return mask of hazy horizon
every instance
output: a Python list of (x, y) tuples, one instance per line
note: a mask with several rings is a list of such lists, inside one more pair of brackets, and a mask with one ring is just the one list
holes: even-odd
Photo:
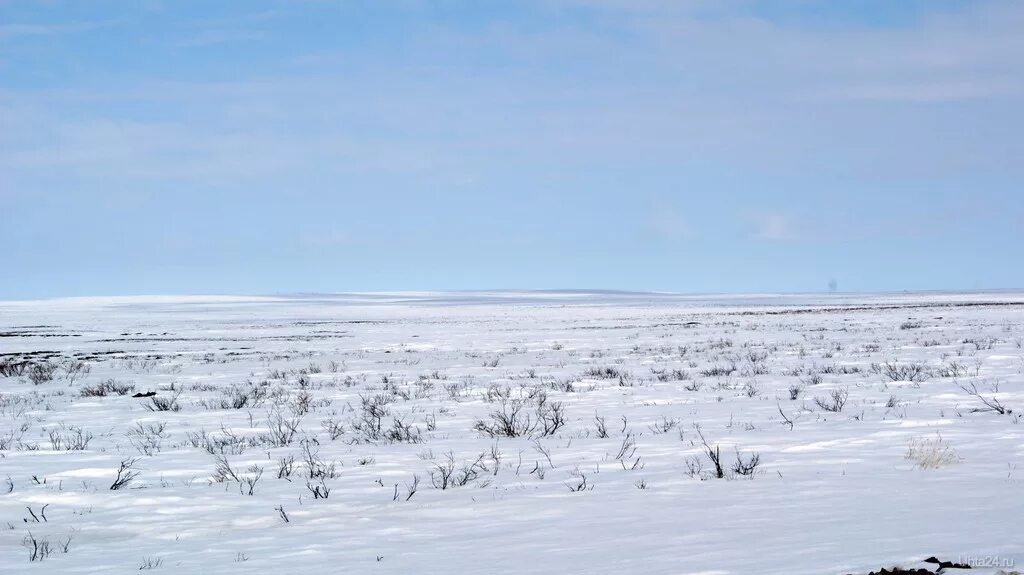
[(0, 299), (0, 305), (49, 301), (144, 302), (202, 301), (205, 297), (215, 301), (234, 302), (273, 300), (287, 300), (306, 301), (321, 298), (327, 301), (354, 303), (425, 303), (431, 301), (447, 304), (502, 303), (570, 303), (618, 304), (646, 301), (652, 303), (672, 301), (714, 303), (743, 303), (748, 306), (761, 301), (764, 305), (810, 305), (829, 302), (840, 304), (851, 302), (885, 303), (887, 298), (896, 301), (907, 297), (924, 298), (942, 298), (946, 296), (961, 296), (1024, 296), (1024, 288), (1001, 288), (954, 290), (904, 290), (851, 292), (835, 291), (775, 292), (683, 292), (573, 288), (569, 289), (509, 289), (413, 290), (346, 291), (324, 292), (213, 293), (151, 293), (56, 296), (50, 297)]

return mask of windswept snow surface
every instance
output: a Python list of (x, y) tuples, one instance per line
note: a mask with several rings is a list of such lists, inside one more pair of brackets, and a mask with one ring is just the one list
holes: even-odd
[[(611, 292), (421, 292), (259, 297), (135, 297), (0, 303), (0, 433), (0, 573), (128, 573), (148, 566), (165, 573), (663, 573), (803, 574), (860, 573), (897, 564), (912, 566), (927, 556), (1024, 568), (1024, 294), (1016, 292), (831, 295), (686, 296)], [(717, 478), (703, 442), (719, 448), (726, 478)], [(112, 491), (120, 463), (130, 463), (137, 477)], [(756, 453), (760, 463), (748, 477), (733, 471), (738, 457), (747, 464)], [(42, 561), (31, 561), (32, 538), (51, 547)], [(513, 438), (502, 435), (499, 415), (514, 416)], [(154, 399), (131, 398), (131, 394), (155, 390)]]

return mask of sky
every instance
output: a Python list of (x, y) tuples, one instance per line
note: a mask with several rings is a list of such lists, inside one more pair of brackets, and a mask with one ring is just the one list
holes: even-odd
[(331, 1), (0, 1), (0, 299), (136, 294), (255, 294), (344, 291), (589, 288), (689, 292), (780, 292), (879, 291), (1024, 287), (1024, 33), (1024, 2), (923, 0), (812, 1), (705, 0)]

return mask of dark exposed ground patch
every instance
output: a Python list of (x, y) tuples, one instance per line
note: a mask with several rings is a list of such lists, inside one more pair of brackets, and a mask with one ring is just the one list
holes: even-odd
[(355, 336), (345, 333), (332, 333), (330, 334), (308, 335), (293, 335), (281, 336), (222, 338), (190, 337), (142, 337), (110, 338), (90, 341), (90, 343), (134, 343), (157, 342), (200, 342), (204, 343), (225, 342), (249, 342), (272, 341), (307, 342), (329, 339), (338, 339), (351, 338)]
[(35, 357), (47, 357), (60, 356), (61, 352), (53, 350), (38, 350), (40, 351), (18, 352), (0, 353), (0, 357), (26, 357), (30, 358)]
[(0, 332), (0, 338), (32, 337), (44, 338), (65, 337), (81, 337), (81, 334), (75, 333), (59, 333), (47, 332), (25, 331), (7, 331), (3, 332)]
[(729, 313), (725, 315), (753, 316), (768, 315), (790, 315), (835, 313), (858, 311), (887, 311), (905, 309), (943, 308), (1003, 307), (1024, 307), (1024, 302), (952, 302), (950, 303), (899, 304), (883, 305), (835, 306), (773, 310), (749, 310)]
[(876, 571), (871, 571), (866, 575), (928, 575), (949, 574), (959, 570), (964, 570), (971, 569), (971, 566), (967, 564), (941, 560), (933, 556), (923, 560), (924, 563), (933, 564), (935, 568), (906, 568), (895, 566), (888, 568), (883, 568)]

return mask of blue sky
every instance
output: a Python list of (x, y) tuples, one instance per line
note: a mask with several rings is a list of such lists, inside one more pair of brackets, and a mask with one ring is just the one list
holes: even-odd
[(928, 1), (814, 2), (612, 0), (456, 1), (52, 2), (0, 1), (0, 299), (140, 293), (256, 293), (417, 289), (592, 288), (711, 292), (823, 291), (833, 279), (842, 291), (1024, 287), (1024, 160), (1024, 3)]

